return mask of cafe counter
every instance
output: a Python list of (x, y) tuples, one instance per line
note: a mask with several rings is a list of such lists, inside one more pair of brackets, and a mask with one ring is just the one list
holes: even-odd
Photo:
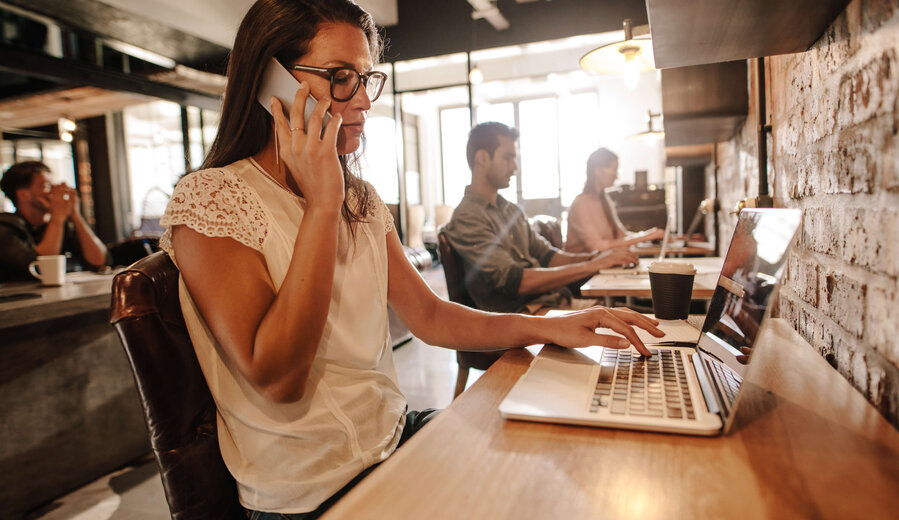
[(0, 518), (22, 518), (27, 511), (96, 479), (149, 452), (147, 433), (128, 361), (113, 328), (108, 322), (112, 274), (70, 273), (62, 287), (43, 287), (35, 283), (12, 283), (0, 288), (0, 434)]

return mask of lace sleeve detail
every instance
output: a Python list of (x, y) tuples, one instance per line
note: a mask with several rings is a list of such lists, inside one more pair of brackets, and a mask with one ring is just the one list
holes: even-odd
[(171, 227), (178, 225), (185, 225), (197, 232), (209, 237), (227, 237), (260, 252), (267, 235), (267, 224), (264, 212), (256, 194), (244, 181), (232, 173), (221, 170), (204, 170), (187, 175), (181, 179), (176, 187), (160, 223), (167, 229), (160, 241), (160, 247), (171, 254)]
[(384, 222), (385, 234), (389, 234), (394, 228), (394, 219), (387, 206), (380, 197), (375, 189), (371, 184), (366, 182), (367, 186), (370, 191), (370, 196), (368, 205), (374, 217), (383, 221)]

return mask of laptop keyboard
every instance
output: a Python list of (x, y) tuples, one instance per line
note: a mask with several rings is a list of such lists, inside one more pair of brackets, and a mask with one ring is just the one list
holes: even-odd
[(601, 408), (606, 408), (613, 414), (632, 415), (680, 419), (695, 420), (695, 414), (688, 387), (683, 359), (679, 351), (665, 350), (652, 350), (653, 357), (647, 358), (634, 354), (629, 350), (618, 350), (606, 348), (600, 360), (600, 371), (590, 408), (591, 412), (597, 413)]
[(720, 384), (715, 386), (720, 389), (719, 393), (720, 397), (724, 400), (728, 410), (732, 409), (738, 392), (742, 383), (742, 378), (732, 370), (719, 362), (715, 362), (705, 359), (705, 363), (709, 373), (713, 373)]

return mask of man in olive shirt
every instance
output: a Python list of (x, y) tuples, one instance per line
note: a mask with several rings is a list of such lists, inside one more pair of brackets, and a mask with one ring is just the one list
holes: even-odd
[(107, 252), (105, 245), (99, 240), (87, 224), (78, 209), (77, 192), (64, 184), (51, 185), (48, 176), (50, 169), (39, 161), (28, 161), (15, 164), (9, 168), (0, 181), (0, 188), (16, 207), (16, 213), (0, 213), (0, 281), (12, 281), (33, 280), (28, 271), (28, 264), (41, 255), (68, 254), (67, 271), (87, 269), (98, 269), (106, 264)]
[(485, 122), (471, 129), (467, 147), (467, 158), (472, 174), (471, 184), (466, 187), (464, 196), (444, 230), (450, 243), (464, 261), (466, 287), (479, 309), (500, 312), (535, 312), (539, 307), (581, 308), (595, 302), (573, 300), (567, 284), (589, 277), (604, 268), (637, 262), (637, 256), (626, 250), (573, 254), (556, 249), (531, 229), (522, 209), (498, 195), (498, 190), (509, 186), (510, 179), (518, 169), (516, 148), (517, 130), (496, 122)]

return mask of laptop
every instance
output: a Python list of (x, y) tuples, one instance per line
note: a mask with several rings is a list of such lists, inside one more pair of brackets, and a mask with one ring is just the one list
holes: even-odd
[[(670, 232), (672, 225), (672, 218), (669, 216), (661, 243), (660, 253), (656, 259), (640, 259), (636, 265), (630, 266), (621, 266), (608, 268), (599, 270), (599, 274), (611, 274), (615, 275), (626, 274), (639, 274), (648, 273), (649, 265), (654, 261), (663, 261), (666, 257), (669, 244)], [(652, 243), (650, 246), (654, 246)]]
[[(500, 405), (499, 410), (504, 418), (511, 419), (699, 435), (713, 435), (729, 432), (739, 402), (743, 379), (750, 365), (754, 344), (767, 320), (788, 251), (801, 220), (801, 211), (797, 209), (744, 209), (740, 214), (701, 332), (681, 321), (663, 322), (661, 328), (671, 330), (663, 339), (644, 333), (640, 337), (653, 354), (650, 358), (641, 357), (633, 347), (621, 350), (601, 347), (567, 349), (551, 345), (545, 345)], [(615, 334), (606, 328), (601, 333)]]

